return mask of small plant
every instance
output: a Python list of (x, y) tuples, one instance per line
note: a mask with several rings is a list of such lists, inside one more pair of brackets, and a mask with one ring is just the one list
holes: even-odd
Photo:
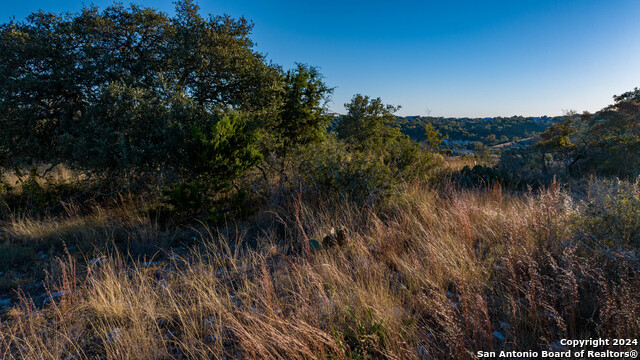
[(360, 317), (351, 309), (346, 309), (351, 321), (351, 326), (348, 332), (343, 334), (345, 348), (343, 350), (349, 359), (367, 359), (378, 356), (382, 354), (380, 350), (384, 349), (385, 330), (383, 321), (375, 318), (371, 308), (366, 308), (364, 317)]

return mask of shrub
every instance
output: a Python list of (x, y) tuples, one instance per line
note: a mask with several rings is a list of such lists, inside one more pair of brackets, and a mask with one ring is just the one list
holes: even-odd
[(339, 140), (332, 138), (323, 143), (306, 149), (301, 156), (305, 159), (300, 166), (299, 176), (306, 187), (316, 192), (332, 194), (347, 198), (361, 204), (371, 204), (390, 195), (400, 184), (399, 178), (394, 177), (393, 170), (376, 157), (361, 151), (348, 152)]
[(36, 168), (32, 168), (27, 174), (23, 174), (18, 170), (18, 180), (15, 188), (6, 183), (0, 182), (0, 206), (4, 207), (10, 213), (11, 211), (33, 215), (49, 213), (57, 211), (63, 211), (64, 207), (60, 205), (64, 201), (68, 201), (73, 198), (77, 198), (81, 197), (85, 194), (85, 190), (78, 181), (71, 179), (57, 179), (50, 177), (43, 177)]
[(554, 178), (564, 178), (566, 174), (565, 167), (548, 159), (537, 147), (528, 147), (526, 148), (505, 150), (501, 152), (499, 160), (494, 169), (500, 174), (503, 184), (518, 188), (525, 188), (529, 186), (536, 187), (550, 184)]
[(575, 230), (581, 243), (591, 250), (610, 256), (623, 256), (639, 261), (640, 249), (640, 184), (616, 179), (612, 180), (593, 180), (588, 186), (588, 195), (581, 205), (582, 209), (581, 213), (575, 217)]
[(483, 165), (476, 165), (472, 168), (467, 165), (455, 174), (455, 179), (457, 183), (466, 187), (473, 186), (487, 186), (503, 182), (503, 178), (500, 172), (496, 168)]

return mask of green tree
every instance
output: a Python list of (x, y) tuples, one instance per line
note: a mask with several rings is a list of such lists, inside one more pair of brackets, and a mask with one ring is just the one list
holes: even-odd
[[(276, 101), (282, 92), (284, 77), (279, 67), (266, 62), (264, 56), (254, 50), (250, 35), (253, 26), (246, 20), (220, 16), (201, 17), (194, 1), (184, 0), (176, 2), (176, 15), (172, 17), (152, 9), (115, 4), (100, 12), (96, 7), (85, 8), (78, 14), (55, 15), (40, 12), (31, 15), (23, 22), (12, 22), (0, 25), (0, 128), (0, 156), (6, 166), (26, 166), (42, 163), (54, 164), (63, 162), (70, 166), (110, 180), (124, 179), (135, 181), (159, 174), (168, 174), (171, 178), (192, 177), (187, 171), (205, 171), (202, 167), (184, 166), (185, 162), (201, 157), (216, 159), (220, 156), (241, 156), (228, 161), (247, 164), (241, 154), (251, 153), (249, 141), (236, 141), (239, 137), (255, 140), (254, 132), (259, 125), (271, 121), (279, 115), (281, 102)], [(212, 166), (207, 175), (224, 183), (247, 167)], [(192, 143), (202, 140), (202, 133), (210, 139), (234, 139), (211, 147), (194, 147)], [(205, 154), (192, 154), (195, 150)]]
[(256, 134), (246, 131), (246, 121), (237, 115), (233, 114), (222, 118), (213, 125), (206, 128), (192, 127), (193, 136), (187, 145), (187, 157), (183, 163), (187, 174), (193, 174), (194, 179), (202, 183), (207, 183), (207, 188), (215, 190), (226, 190), (230, 187), (233, 180), (243, 174), (246, 170), (260, 161), (262, 156), (255, 144)]
[(613, 175), (623, 177), (636, 177), (640, 175), (640, 90), (637, 88), (618, 96), (614, 96), (615, 103), (594, 114), (584, 114), (582, 119), (586, 126), (581, 135), (580, 142), (573, 153), (574, 159), (571, 165), (574, 171), (586, 172), (594, 172), (606, 175)]
[(422, 151), (419, 145), (401, 132), (398, 128), (391, 126), (395, 120), (394, 112), (400, 108), (390, 105), (385, 105), (380, 98), (373, 99), (359, 94), (353, 97), (351, 102), (346, 104), (347, 114), (341, 117), (335, 129), (338, 137), (346, 143), (349, 149), (368, 158), (371, 164), (377, 163), (389, 169), (395, 178), (407, 178), (425, 175), (426, 171), (435, 165), (434, 157), (431, 152)]
[(574, 134), (577, 131), (573, 128), (574, 116), (577, 115), (573, 112), (570, 112), (564, 121), (553, 125), (548, 128), (542, 133), (540, 135), (541, 140), (535, 144), (540, 153), (540, 159), (544, 169), (548, 168), (548, 162), (559, 161), (568, 165), (570, 164), (565, 162), (572, 156), (572, 153), (576, 146), (571, 142), (570, 135)]
[(244, 111), (248, 115), (263, 120), (274, 115), (279, 105), (274, 99), (282, 87), (282, 75), (279, 66), (267, 63), (264, 55), (253, 50), (254, 43), (249, 37), (254, 25), (244, 18), (234, 19), (228, 16), (211, 16), (206, 19), (200, 15), (198, 6), (193, 0), (183, 0), (176, 3), (176, 16), (171, 20), (170, 38), (168, 43), (169, 77), (174, 81), (177, 88), (184, 91), (199, 104), (212, 111), (228, 108)]
[(25, 23), (9, 23), (0, 25), (0, 125), (2, 129), (0, 146), (4, 155), (4, 165), (14, 165), (39, 160), (52, 163), (60, 162), (69, 152), (63, 141), (63, 136), (72, 132), (72, 126), (87, 101), (80, 77), (75, 66), (78, 43), (73, 34), (70, 23), (60, 16), (39, 12), (29, 16)]
[(283, 103), (278, 120), (275, 125), (275, 132), (280, 138), (278, 153), (284, 157), (287, 151), (297, 146), (304, 145), (318, 141), (324, 138), (330, 119), (326, 112), (326, 108), (332, 89), (325, 84), (317, 68), (298, 63), (296, 69), (288, 71), (285, 76), (283, 95)]
[(341, 117), (335, 130), (339, 138), (345, 141), (353, 148), (357, 150), (369, 150), (378, 151), (382, 149), (388, 140), (399, 137), (401, 134), (398, 130), (389, 126), (395, 119), (394, 113), (400, 108), (392, 105), (385, 105), (380, 98), (372, 99), (368, 96), (357, 94), (352, 99), (350, 103), (344, 104), (347, 110), (347, 114)]
[(246, 131), (246, 121), (235, 113), (224, 117), (214, 123), (203, 124), (201, 128), (195, 125), (191, 128), (192, 135), (185, 147), (186, 151), (182, 164), (182, 173), (186, 175), (180, 181), (173, 183), (165, 193), (168, 197), (168, 203), (181, 212), (197, 212), (207, 211), (212, 215), (210, 206), (217, 200), (219, 193), (226, 193), (235, 184), (234, 180), (241, 176), (246, 170), (255, 165), (262, 159), (262, 155), (256, 146), (256, 133)]
[(572, 116), (568, 116), (567, 119), (557, 124), (552, 125), (540, 134), (541, 140), (536, 145), (537, 147), (564, 152), (574, 149), (575, 145), (570, 141), (570, 135), (574, 134), (576, 131), (572, 126), (573, 120)]
[(614, 95), (614, 100), (616, 103), (629, 102), (629, 101), (640, 102), (640, 89), (636, 87), (632, 90), (624, 93), (620, 95)]
[(424, 124), (424, 132), (426, 137), (425, 141), (429, 149), (433, 150), (437, 150), (443, 141), (449, 138), (448, 135), (443, 136), (435, 127), (432, 122), (429, 121)]
[(258, 140), (265, 161), (256, 167), (262, 172), (264, 184), (278, 184), (275, 188), (269, 185), (262, 189), (270, 196), (270, 202), (278, 202), (281, 195), (286, 193), (285, 186), (290, 185), (290, 172), (300, 165), (296, 160), (304, 147), (313, 146), (326, 138), (328, 125), (331, 120), (326, 107), (333, 89), (328, 87), (323, 81), (323, 77), (317, 68), (304, 64), (296, 64), (295, 68), (282, 73), (281, 86), (271, 101), (276, 105), (276, 110), (273, 116), (263, 118), (258, 122), (254, 122), (260, 135)]

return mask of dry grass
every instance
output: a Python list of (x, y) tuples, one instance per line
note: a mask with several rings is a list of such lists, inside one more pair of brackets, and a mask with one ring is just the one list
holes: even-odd
[[(87, 179), (87, 175), (81, 172), (74, 171), (62, 164), (59, 164), (52, 167), (51, 164), (42, 164), (33, 168), (39, 175), (46, 174), (45, 178), (40, 176), (33, 178), (41, 185), (45, 185), (47, 181), (54, 183), (67, 183)], [(0, 179), (4, 180), (8, 185), (15, 187), (20, 191), (20, 184), (28, 178), (29, 178), (30, 169), (26, 168), (21, 169), (20, 177), (15, 171), (3, 171), (0, 175)]]
[[(271, 214), (259, 228), (202, 229), (196, 246), (180, 254), (169, 253), (165, 262), (143, 263), (124, 255), (112, 254), (93, 264), (79, 263), (70, 256), (59, 261), (55, 278), (50, 280), (50, 301), (39, 309), (27, 297), (8, 311), (0, 327), (0, 354), (7, 359), (105, 358), (110, 359), (213, 358), (253, 359), (368, 358), (410, 359), (475, 358), (475, 351), (544, 349), (561, 338), (631, 337), (640, 333), (639, 280), (624, 262), (597, 264), (579, 253), (569, 226), (576, 210), (567, 204), (567, 197), (556, 185), (537, 194), (507, 195), (498, 187), (484, 191), (446, 189), (437, 191), (415, 184), (389, 209), (360, 208), (348, 202), (319, 201), (311, 205), (299, 199)], [(349, 229), (347, 246), (309, 252), (307, 239), (320, 238), (339, 225)], [(54, 224), (26, 224), (9, 226), (16, 236), (34, 236), (56, 226), (77, 226)]]
[(452, 156), (446, 158), (446, 161), (444, 161), (444, 165), (449, 169), (453, 171), (458, 171), (462, 169), (466, 166), (472, 168), (478, 164), (478, 160), (471, 156)]

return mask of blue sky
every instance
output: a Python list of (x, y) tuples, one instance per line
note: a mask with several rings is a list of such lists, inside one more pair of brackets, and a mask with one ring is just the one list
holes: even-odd
[[(228, 14), (234, 17), (245, 16), (255, 23), (253, 38), (258, 44), (257, 49), (285, 68), (292, 68), (297, 61), (320, 67), (328, 85), (336, 87), (331, 106), (332, 111), (344, 112), (343, 104), (357, 93), (383, 98), (383, 102), (401, 106), (400, 115), (468, 116), (559, 115), (565, 110), (595, 111), (611, 103), (613, 96), (640, 85), (640, 1), (594, 0), (522, 0), (500, 1), (485, 0), (419, 1), (305, 1), (200, 0), (202, 14)], [(14, 15), (18, 21), (37, 9), (56, 12), (80, 10), (83, 1), (61, 0), (21, 0), (0, 3), (0, 21), (8, 21)], [(134, 2), (173, 14), (172, 0), (139, 0)], [(97, 0), (91, 3), (103, 8), (112, 2)]]

